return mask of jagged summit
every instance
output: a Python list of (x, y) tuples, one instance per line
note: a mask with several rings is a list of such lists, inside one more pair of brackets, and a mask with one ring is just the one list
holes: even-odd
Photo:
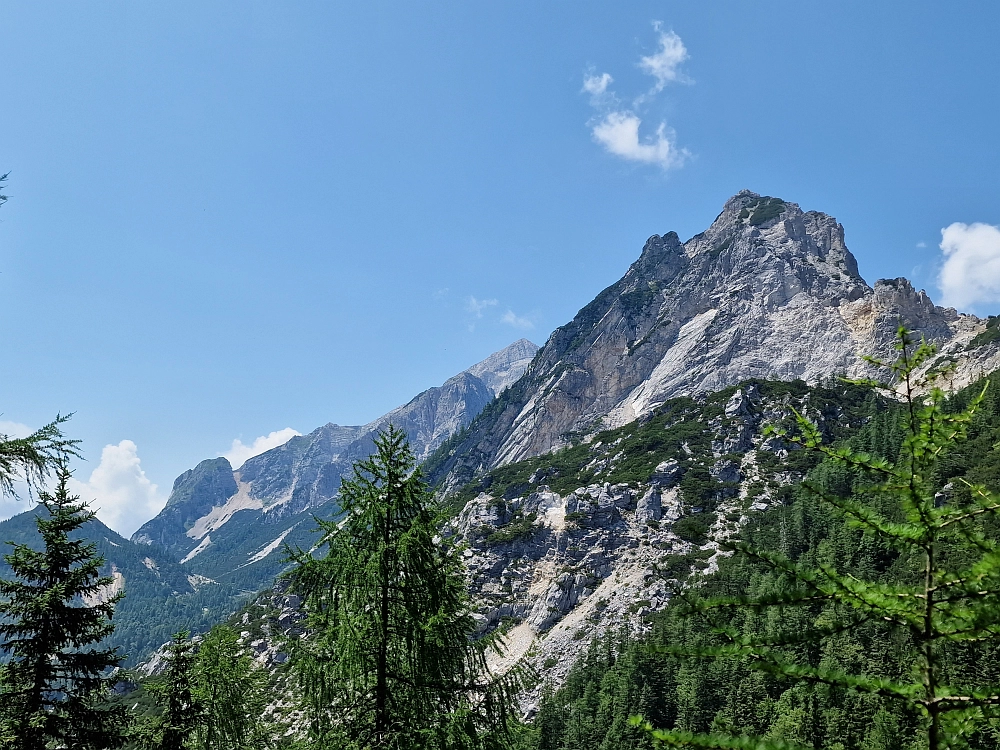
[(873, 288), (859, 275), (857, 262), (846, 246), (843, 227), (829, 214), (803, 210), (794, 203), (744, 190), (729, 199), (709, 228), (683, 243), (675, 232), (652, 236), (625, 275), (582, 309), (572, 321), (556, 330), (536, 357), (528, 376), (509, 391), (504, 408), (491, 410), (488, 424), (480, 419), (456, 455), (438, 471), (468, 473), (544, 453), (566, 443), (572, 436), (625, 424), (650, 412), (670, 397), (715, 391), (751, 378), (814, 381), (838, 373), (869, 374), (863, 355), (888, 355), (899, 321), (940, 344), (969, 340), (983, 325), (978, 319), (936, 306), (904, 279), (878, 281)]
[(137, 531), (132, 540), (163, 545), (199, 574), (230, 580), (238, 573), (241, 583), (251, 588), (267, 584), (281, 562), (283, 543), (312, 543), (307, 530), (313, 526), (311, 514), (323, 508), (334, 514), (341, 477), (351, 470), (354, 462), (371, 454), (375, 433), (390, 422), (405, 432), (419, 461), (468, 424), (497, 394), (521, 377), (539, 347), (523, 338), (436, 387), (425, 390), (408, 402), (364, 426), (345, 426), (329, 423), (248, 460), (235, 472), (225, 458), (207, 459), (177, 478), (165, 509)]

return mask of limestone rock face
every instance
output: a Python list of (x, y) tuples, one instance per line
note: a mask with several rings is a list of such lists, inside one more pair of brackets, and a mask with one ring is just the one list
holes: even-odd
[(223, 578), (240, 569), (240, 583), (246, 588), (268, 585), (281, 560), (284, 543), (313, 543), (311, 513), (322, 507), (333, 513), (341, 477), (351, 470), (353, 463), (371, 454), (376, 433), (391, 422), (406, 433), (418, 462), (422, 460), (455, 433), (464, 428), (502, 390), (520, 377), (539, 348), (524, 338), (436, 387), (426, 390), (407, 403), (364, 426), (343, 426), (331, 423), (252, 458), (235, 472), (225, 458), (207, 460), (179, 477), (165, 509), (136, 532), (135, 541), (161, 544), (176, 554), (197, 573)]
[(880, 280), (871, 288), (859, 274), (856, 261), (845, 244), (843, 227), (831, 216), (744, 190), (729, 200), (709, 229), (683, 243), (674, 232), (652, 236), (624, 277), (598, 295), (571, 322), (556, 330), (534, 360), (526, 376), (505, 394), (501, 409), (492, 409), (490, 420), (478, 422), (452, 460), (438, 470), (458, 483), (480, 471), (542, 454), (566, 444), (569, 438), (624, 424), (648, 414), (670, 397), (711, 392), (753, 378), (816, 382), (831, 375), (874, 375), (862, 356), (891, 357), (891, 347), (900, 322), (943, 348), (955, 341), (966, 342), (985, 327), (983, 321), (935, 306), (923, 291), (916, 291), (906, 279)]

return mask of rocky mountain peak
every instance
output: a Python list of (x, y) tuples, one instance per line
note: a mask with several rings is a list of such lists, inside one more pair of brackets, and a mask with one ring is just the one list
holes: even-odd
[(650, 413), (672, 396), (706, 394), (753, 378), (815, 382), (835, 374), (872, 375), (863, 355), (888, 356), (900, 321), (941, 345), (981, 323), (937, 306), (903, 279), (879, 282), (873, 290), (860, 275), (856, 261), (846, 245), (843, 226), (833, 217), (817, 211), (803, 211), (797, 204), (745, 190), (730, 198), (707, 230), (682, 243), (675, 232), (651, 236), (626, 274), (583, 308), (572, 321), (556, 330), (538, 354), (529, 373), (505, 399), (504, 409), (490, 410), (490, 423), (480, 422), (468, 437), (468, 443), (440, 470), (467, 474), (548, 452), (595, 430), (623, 425)]
[(363, 426), (345, 426), (329, 423), (250, 459), (235, 472), (225, 458), (209, 459), (178, 477), (168, 507), (137, 531), (135, 541), (161, 544), (180, 556), (195, 572), (217, 578), (238, 576), (244, 586), (265, 585), (281, 565), (283, 543), (314, 543), (307, 530), (313, 526), (312, 514), (324, 508), (327, 515), (335, 514), (341, 478), (352, 470), (354, 462), (368, 457), (373, 450), (375, 434), (391, 422), (407, 434), (413, 452), (420, 461), (458, 431), (462, 430), (496, 395), (521, 377), (539, 347), (523, 338), (437, 386), (427, 389), (402, 406)]
[(464, 372), (479, 378), (497, 395), (519, 379), (539, 349), (537, 345), (527, 339), (522, 338), (469, 368)]

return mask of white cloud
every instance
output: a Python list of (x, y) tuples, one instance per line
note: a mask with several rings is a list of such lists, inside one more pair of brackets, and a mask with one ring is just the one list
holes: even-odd
[(613, 79), (611, 75), (605, 72), (599, 76), (593, 75), (585, 75), (583, 84), (582, 91), (591, 94), (592, 97), (599, 97), (605, 93)]
[(244, 444), (238, 439), (233, 440), (230, 450), (220, 455), (227, 458), (234, 469), (238, 469), (249, 459), (266, 451), (284, 444), (292, 438), (301, 434), (292, 428), (287, 427), (281, 430), (274, 431), (265, 436), (258, 437), (249, 445)]
[(534, 323), (528, 318), (516, 315), (512, 310), (508, 309), (505, 314), (501, 317), (500, 321), (514, 327), (525, 330), (534, 328)]
[(655, 22), (654, 27), (659, 33), (660, 48), (655, 54), (641, 57), (639, 67), (657, 80), (653, 89), (635, 99), (630, 109), (623, 108), (617, 96), (608, 88), (613, 81), (611, 74), (585, 73), (582, 92), (591, 94), (590, 103), (601, 115), (588, 123), (594, 139), (610, 153), (630, 161), (659, 166), (665, 170), (681, 166), (689, 155), (685, 149), (678, 149), (673, 131), (662, 120), (652, 136), (640, 137), (641, 112), (669, 82), (691, 82), (678, 68), (688, 57), (688, 53), (680, 37), (672, 31), (661, 33), (659, 23)]
[(965, 224), (956, 222), (943, 229), (940, 247), (944, 255), (944, 262), (940, 271), (938, 283), (943, 295), (942, 304), (966, 310), (980, 303), (1000, 303), (1000, 227), (982, 223)]
[(91, 504), (91, 508), (96, 511), (100, 520), (123, 536), (128, 537), (143, 523), (153, 517), (165, 505), (165, 499), (160, 496), (157, 486), (149, 480), (142, 468), (135, 442), (123, 439), (118, 445), (106, 445), (102, 452), (100, 462), (85, 483), (73, 477), (70, 481), (70, 490)]
[(926, 242), (922, 241), (920, 241), (916, 243), (916, 247), (919, 248), (926, 248), (927, 246)]
[(0, 420), (0, 435), (4, 435), (10, 438), (25, 438), (34, 431), (26, 425), (12, 421)]
[(474, 314), (477, 319), (483, 317), (483, 312), (486, 308), (498, 305), (498, 299), (492, 299), (478, 300), (473, 296), (468, 296), (466, 303), (466, 310), (471, 313)]
[(655, 138), (640, 140), (639, 131), (641, 119), (631, 112), (611, 112), (593, 127), (592, 133), (595, 140), (604, 146), (607, 152), (631, 161), (658, 165), (664, 169), (680, 166), (688, 155), (686, 151), (677, 147), (672, 132), (662, 122), (657, 129)]
[(686, 83), (691, 81), (677, 68), (690, 57), (680, 37), (672, 31), (659, 33), (660, 50), (653, 55), (642, 57), (639, 66), (642, 70), (655, 78), (656, 82), (653, 91), (658, 92), (662, 90), (667, 83), (674, 82)]

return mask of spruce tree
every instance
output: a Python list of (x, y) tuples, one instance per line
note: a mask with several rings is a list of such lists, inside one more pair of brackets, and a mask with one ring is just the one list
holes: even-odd
[(374, 455), (355, 464), (353, 477), (342, 481), (340, 498), (343, 521), (318, 521), (322, 534), (318, 548), (326, 552), (320, 557), (298, 550), (290, 554), (296, 566), (290, 574), (290, 590), (302, 595), (307, 614), (305, 638), (289, 642), (290, 667), (304, 698), (310, 736), (320, 747), (417, 749), (504, 746), (511, 736), (512, 681), (490, 677), (486, 665), (486, 650), (496, 639), (473, 640), (476, 626), (467, 592), (463, 566), (455, 549), (439, 535), (428, 505), (428, 494), (403, 432), (391, 426), (376, 438)]
[(163, 709), (161, 713), (138, 731), (139, 745), (150, 750), (182, 750), (189, 747), (189, 741), (202, 723), (202, 710), (194, 695), (194, 645), (189, 639), (189, 632), (182, 631), (175, 634), (166, 648), (166, 668), (161, 681), (148, 683), (148, 688), (159, 700)]
[(111, 617), (124, 592), (107, 596), (114, 579), (99, 573), (104, 560), (96, 555), (95, 545), (69, 536), (96, 515), (68, 491), (69, 471), (63, 463), (57, 470), (58, 483), (54, 494), (39, 493), (41, 509), (35, 520), (44, 545), (41, 551), (19, 544), (4, 558), (13, 571), (13, 579), (0, 582), (0, 649), (9, 656), (0, 681), (0, 710), (9, 748), (31, 750), (50, 747), (109, 748), (121, 746), (125, 718), (122, 710), (111, 707), (105, 698), (115, 679), (110, 673), (123, 659), (114, 649), (100, 648), (98, 644), (113, 631)]
[[(950, 411), (938, 381), (944, 372), (928, 367), (936, 351), (900, 328), (896, 362), (871, 361), (892, 371), (892, 391), (902, 397), (904, 409), (903, 437), (897, 460), (890, 461), (844, 446), (825, 446), (817, 426), (798, 414), (799, 434), (775, 433), (846, 468), (856, 481), (848, 483), (849, 494), (840, 494), (816, 482), (804, 487), (844, 521), (897, 555), (897, 580), (877, 580), (841, 570), (835, 563), (837, 550), (829, 550), (814, 561), (794, 560), (781, 552), (732, 543), (730, 548), (757, 561), (787, 583), (767, 594), (699, 600), (696, 591), (683, 592), (693, 618), (704, 617), (721, 644), (692, 650), (668, 645), (658, 649), (674, 657), (712, 659), (721, 664), (743, 664), (781, 680), (897, 703), (914, 728), (905, 738), (892, 713), (877, 710), (866, 746), (939, 748), (984, 747), (984, 728), (995, 721), (1000, 703), (1000, 685), (992, 684), (979, 665), (995, 659), (1000, 643), (1000, 545), (984, 531), (983, 522), (1000, 512), (1000, 498), (984, 486), (968, 484), (960, 491), (940, 485), (939, 470), (949, 451), (964, 439), (986, 390), (971, 399), (966, 408)], [(784, 748), (800, 746), (812, 712), (809, 689), (785, 691), (775, 708), (778, 715), (766, 737), (733, 736), (723, 732), (696, 734), (679, 727), (658, 730), (639, 715), (632, 722), (648, 731), (656, 745), (688, 745), (719, 748)], [(863, 635), (862, 641), (885, 652), (879, 671), (851, 672), (836, 655), (844, 636)], [(732, 613), (758, 613), (768, 627), (750, 635), (732, 626)]]

